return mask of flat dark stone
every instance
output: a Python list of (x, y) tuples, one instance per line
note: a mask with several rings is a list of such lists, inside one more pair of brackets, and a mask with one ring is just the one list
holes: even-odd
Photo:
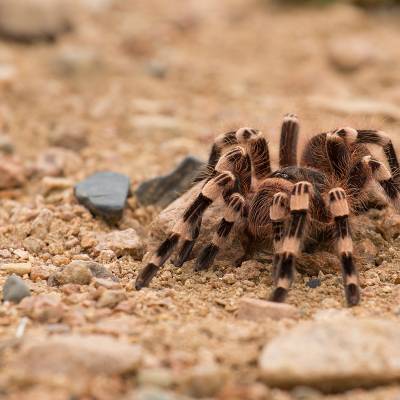
[(164, 208), (192, 186), (194, 180), (198, 175), (200, 170), (205, 164), (200, 160), (192, 156), (188, 156), (170, 173), (166, 175), (153, 178), (141, 183), (135, 193), (140, 204), (145, 205), (156, 205)]
[(100, 172), (92, 175), (76, 185), (75, 186), (75, 195), (79, 202), (89, 209), (95, 215), (103, 218), (110, 223), (116, 223), (121, 219), (126, 203), (127, 198), (130, 192), (130, 181), (129, 177), (118, 173), (110, 172)]

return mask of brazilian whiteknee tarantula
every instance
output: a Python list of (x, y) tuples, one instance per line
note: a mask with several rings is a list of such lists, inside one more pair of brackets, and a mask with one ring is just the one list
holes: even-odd
[[(136, 290), (149, 285), (153, 277), (171, 255), (174, 249), (180, 244), (174, 264), (179, 267), (188, 259), (199, 234), (203, 213), (221, 195), (226, 205), (225, 211), (210, 242), (200, 253), (197, 259), (196, 270), (202, 270), (209, 267), (236, 223), (241, 229), (241, 239), (245, 252), (239, 263), (251, 257), (255, 244), (272, 237), (274, 250), (273, 273), (276, 287), (271, 296), (272, 301), (283, 302), (293, 281), (296, 260), (301, 250), (311, 242), (326, 241), (335, 241), (341, 263), (346, 297), (349, 306), (359, 304), (360, 294), (358, 275), (353, 256), (353, 246), (349, 222), (350, 214), (365, 207), (368, 193), (379, 191), (398, 211), (400, 207), (400, 186), (398, 178), (399, 163), (391, 140), (380, 131), (343, 128), (313, 136), (307, 143), (298, 165), (297, 158), (297, 147), (299, 128), (297, 116), (290, 114), (285, 116), (281, 132), (278, 170), (272, 172), (267, 141), (258, 130), (244, 128), (223, 134), (216, 139), (209, 157), (208, 168), (211, 172), (204, 182), (200, 193), (184, 212), (166, 239), (162, 242), (149, 262), (140, 272), (136, 281)], [(373, 159), (367, 144), (382, 146), (389, 169), (379, 160)]]

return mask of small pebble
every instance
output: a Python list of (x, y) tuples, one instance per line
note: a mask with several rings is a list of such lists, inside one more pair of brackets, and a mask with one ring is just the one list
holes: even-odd
[(11, 252), (7, 249), (1, 249), (0, 252), (0, 257), (3, 258), (10, 258), (12, 256)]
[(73, 181), (69, 179), (66, 178), (56, 177), (47, 176), (42, 179), (42, 191), (44, 195), (46, 195), (53, 191), (60, 190), (64, 190), (72, 187), (73, 185)]
[(241, 319), (262, 322), (269, 318), (276, 320), (279, 320), (285, 318), (295, 318), (295, 319), (299, 317), (299, 312), (297, 308), (288, 304), (283, 303), (279, 303), (245, 297), (240, 299), (239, 303), (238, 318)]
[(24, 298), (30, 296), (30, 290), (25, 283), (21, 278), (15, 275), (10, 275), (7, 279), (3, 287), (3, 301), (9, 301), (14, 303), (18, 303)]
[(308, 287), (313, 289), (318, 287), (321, 286), (321, 282), (320, 279), (316, 278), (314, 278), (310, 279), (307, 283), (307, 285)]
[(99, 278), (94, 278), (94, 283), (95, 287), (103, 287), (107, 289), (120, 289), (121, 287), (120, 283), (114, 281), (109, 279)]
[(229, 274), (225, 274), (222, 279), (223, 282), (228, 284), (233, 285), (237, 280), (234, 274), (232, 273), (227, 273)]
[(4, 271), (22, 276), (31, 272), (32, 266), (30, 262), (26, 262), (28, 263), (10, 263), (4, 264), (0, 266), (0, 271)]
[(51, 294), (48, 295), (42, 294), (37, 296), (26, 298), (22, 300), (19, 306), (23, 314), (36, 321), (44, 323), (55, 323), (59, 322), (62, 318), (64, 314), (64, 307), (59, 296)]
[(51, 274), (48, 280), (48, 284), (51, 286), (55, 286), (69, 284), (69, 283), (83, 285), (89, 285), (93, 277), (92, 273), (90, 269), (85, 262), (82, 262), (77, 260), (72, 262), (62, 269), (62, 271)]
[(117, 306), (120, 302), (126, 299), (126, 295), (124, 291), (122, 290), (107, 290), (102, 293), (97, 303), (97, 307), (100, 308), (106, 307), (109, 308), (113, 308)]

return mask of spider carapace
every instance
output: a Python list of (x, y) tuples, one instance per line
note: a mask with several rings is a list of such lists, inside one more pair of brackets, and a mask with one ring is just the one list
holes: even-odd
[[(351, 216), (358, 211), (368, 207), (368, 198), (375, 192), (398, 210), (400, 205), (399, 163), (391, 140), (384, 133), (374, 130), (357, 130), (346, 127), (315, 135), (306, 144), (298, 162), (299, 123), (294, 113), (284, 116), (281, 132), (279, 155), (279, 169), (272, 172), (267, 140), (260, 131), (249, 128), (240, 128), (217, 137), (211, 149), (207, 168), (208, 174), (204, 180), (197, 196), (182, 213), (181, 218), (155, 252), (150, 261), (140, 272), (136, 281), (136, 290), (148, 286), (151, 280), (176, 249), (177, 253), (173, 263), (180, 267), (189, 257), (201, 229), (202, 216), (207, 208), (218, 198), (223, 198), (225, 210), (208, 245), (201, 250), (197, 258), (195, 270), (203, 270), (210, 266), (234, 227), (239, 230), (244, 252), (237, 265), (250, 258), (256, 245), (271, 239), (274, 253), (272, 270), (275, 286), (270, 297), (272, 301), (283, 302), (294, 279), (296, 258), (311, 242), (324, 241), (337, 253), (341, 263), (346, 300), (350, 307), (360, 302), (359, 278), (353, 255), (353, 244), (350, 227)], [(383, 150), (384, 160), (373, 158), (368, 145), (379, 145)]]

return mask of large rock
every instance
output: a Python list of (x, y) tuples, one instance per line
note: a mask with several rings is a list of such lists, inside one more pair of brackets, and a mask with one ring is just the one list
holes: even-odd
[(139, 202), (143, 205), (156, 205), (161, 207), (165, 207), (177, 198), (179, 195), (188, 190), (199, 173), (200, 169), (204, 166), (203, 162), (191, 156), (188, 156), (178, 165), (174, 171), (164, 176), (156, 177), (142, 183), (138, 188), (135, 193)]
[(130, 190), (130, 179), (126, 176), (118, 173), (106, 171), (97, 173), (87, 178), (75, 186), (75, 194), (79, 202), (86, 206), (93, 214), (104, 218), (107, 222), (116, 223), (121, 219)]
[(43, 381), (51, 382), (55, 380), (68, 382), (73, 385), (78, 383), (90, 376), (106, 375), (107, 376), (127, 373), (137, 370), (141, 357), (141, 350), (139, 346), (122, 342), (110, 337), (101, 335), (74, 335), (57, 335), (46, 338), (33, 338), (25, 343), (16, 361), (16, 366), (19, 374), (34, 382)]
[(365, 386), (383, 385), (400, 379), (400, 323), (381, 319), (357, 319), (340, 316), (332, 319), (302, 323), (292, 330), (277, 337), (267, 344), (263, 350), (259, 361), (262, 374), (268, 385), (288, 388), (301, 385), (314, 387), (327, 391), (338, 391)]
[(54, 40), (62, 33), (71, 29), (72, 25), (70, 9), (63, 0), (0, 0), (0, 34), (9, 39), (27, 42), (31, 42), (39, 40)]

